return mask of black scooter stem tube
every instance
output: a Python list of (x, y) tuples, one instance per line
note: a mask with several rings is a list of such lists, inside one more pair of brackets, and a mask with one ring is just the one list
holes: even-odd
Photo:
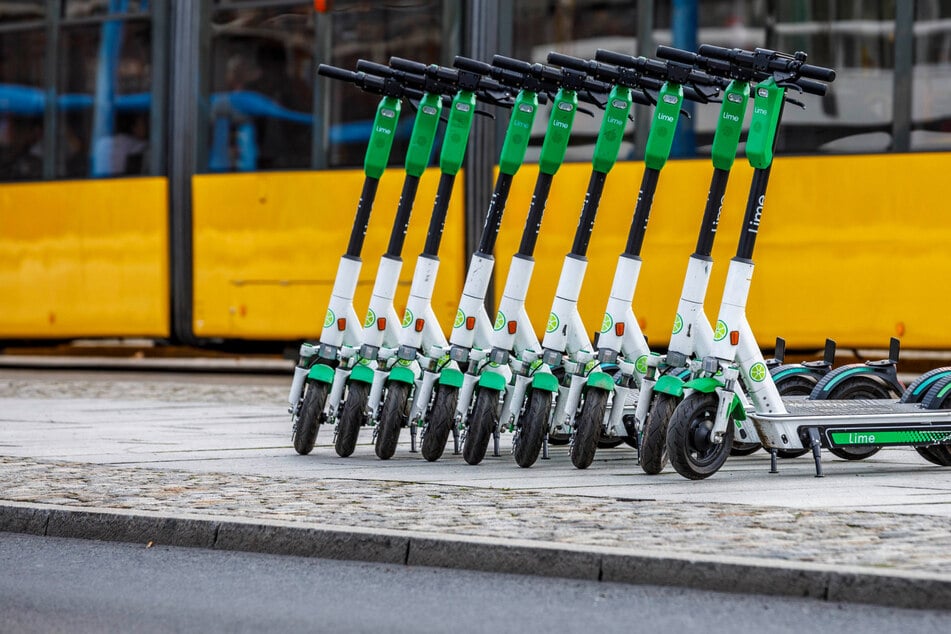
[(498, 233), (513, 179), (513, 175), (504, 172), (500, 172), (496, 181), (494, 192), (491, 198), (479, 244), (478, 253), (485, 256), (491, 256), (494, 250)]
[(768, 167), (754, 170), (751, 186), (743, 223), (743, 228), (737, 249), (735, 259), (746, 261), (752, 261), (752, 257), (763, 211), (767, 187), (772, 165)]
[(715, 168), (711, 181), (696, 248), (694, 256), (705, 258), (710, 257), (716, 235), (720, 215), (730, 173), (729, 170)]
[(579, 220), (570, 254), (579, 257), (585, 257), (606, 180), (607, 174), (593, 169), (589, 182), (583, 206)]
[(646, 167), (643, 175), (634, 213), (624, 254), (628, 256), (639, 256), (641, 251), (656, 189), (658, 183), (660, 171), (652, 168)]
[(394, 221), (393, 228), (391, 232), (389, 244), (385, 255), (392, 258), (400, 258), (419, 183), (419, 177), (407, 174), (404, 180), (402, 191)]
[(439, 251), (449, 204), (455, 180), (455, 174), (443, 173), (439, 181), (432, 214), (422, 255), (432, 258), (437, 257)]
[(353, 258), (359, 258), (361, 254), (370, 217), (379, 182), (377, 178), (366, 177), (364, 183), (355, 218), (346, 254), (346, 256)]
[(553, 180), (553, 175), (546, 172), (540, 172), (537, 178), (520, 245), (518, 251), (518, 255), (526, 257), (532, 257), (535, 249), (542, 219)]

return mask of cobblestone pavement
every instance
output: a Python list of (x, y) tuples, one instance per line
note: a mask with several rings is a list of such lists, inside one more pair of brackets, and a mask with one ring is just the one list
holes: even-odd
[[(126, 466), (85, 459), (64, 460), (24, 454), (15, 431), (23, 420), (4, 412), (4, 405), (27, 399), (33, 408), (56, 410), (57, 399), (73, 398), (133, 401), (159, 399), (165, 403), (226, 403), (255, 405), (281, 403), (286, 395), (286, 381), (228, 384), (202, 382), (70, 380), (37, 381), (0, 375), (0, 400), (0, 417), (0, 499), (8, 501), (165, 512), (177, 514), (208, 514), (370, 528), (403, 529), (426, 532), (631, 548), (650, 553), (664, 552), (742, 556), (947, 573), (951, 560), (948, 517), (920, 514), (792, 508), (777, 506), (648, 500), (507, 488), (389, 480), (384, 477), (354, 479), (344, 470), (317, 477), (299, 473), (239, 473), (214, 468), (198, 471), (160, 465)], [(572, 476), (582, 483), (589, 473), (573, 472)], [(420, 467), (438, 469), (442, 462)]]

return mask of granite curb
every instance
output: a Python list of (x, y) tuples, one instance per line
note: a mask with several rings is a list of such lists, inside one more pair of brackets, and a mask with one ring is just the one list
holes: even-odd
[(430, 534), (421, 532), (308, 524), (271, 520), (246, 520), (210, 515), (169, 515), (151, 512), (0, 502), (0, 532), (16, 532), (36, 535), (203, 548), (394, 564), (534, 575), (646, 585), (676, 586), (704, 590), (789, 596), (917, 609), (951, 609), (951, 575), (827, 565), (756, 558), (693, 556), (670, 553), (641, 553), (629, 549), (562, 544), (550, 542)]

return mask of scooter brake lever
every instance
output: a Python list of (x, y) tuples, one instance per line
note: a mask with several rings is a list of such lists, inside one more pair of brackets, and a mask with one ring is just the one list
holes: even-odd
[(580, 112), (588, 115), (592, 117), (596, 116), (595, 115), (594, 111), (588, 109), (580, 106), (577, 107), (577, 112)]
[[(593, 92), (587, 90), (585, 91), (586, 101), (596, 106), (602, 110), (606, 109), (607, 104), (607, 100), (601, 101), (597, 97)], [(593, 113), (588, 112), (587, 110), (583, 110), (579, 107), (579, 111), (583, 111), (593, 116)]]
[(692, 115), (686, 110), (684, 109), (680, 109), (680, 115), (685, 117), (685, 118), (689, 120), (692, 119)]
[(494, 120), (495, 119), (495, 115), (494, 114), (484, 110), (476, 109), (474, 112), (475, 115), (483, 116)]
[(656, 106), (657, 104), (657, 95), (650, 91), (646, 89), (642, 89), (642, 92), (648, 100), (650, 104)]
[(790, 104), (797, 106), (804, 110), (806, 109), (805, 103), (799, 100), (789, 97), (785, 97), (785, 101)]

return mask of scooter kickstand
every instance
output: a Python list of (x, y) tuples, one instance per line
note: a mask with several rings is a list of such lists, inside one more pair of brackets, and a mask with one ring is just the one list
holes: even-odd
[(460, 455), (461, 451), (460, 452), (460, 447), (459, 436), (460, 438), (458, 427), (454, 425), (452, 429), (453, 441), (454, 444), (453, 455)]
[(493, 456), (496, 457), (500, 457), (500, 431), (498, 425), (493, 432), (493, 445), (494, 449)]
[(417, 453), (416, 443), (417, 437), (417, 425), (410, 423), (410, 434), (411, 444), (410, 453)]
[(777, 448), (770, 448), (770, 474), (778, 474)]
[(808, 429), (808, 435), (815, 462), (816, 470), (816, 477), (819, 478), (823, 477), (820, 452), (821, 446), (818, 428), (812, 427)]
[(546, 460), (550, 459), (549, 455), (549, 451), (548, 434), (546, 433), (543, 441), (542, 454), (542, 460)]

